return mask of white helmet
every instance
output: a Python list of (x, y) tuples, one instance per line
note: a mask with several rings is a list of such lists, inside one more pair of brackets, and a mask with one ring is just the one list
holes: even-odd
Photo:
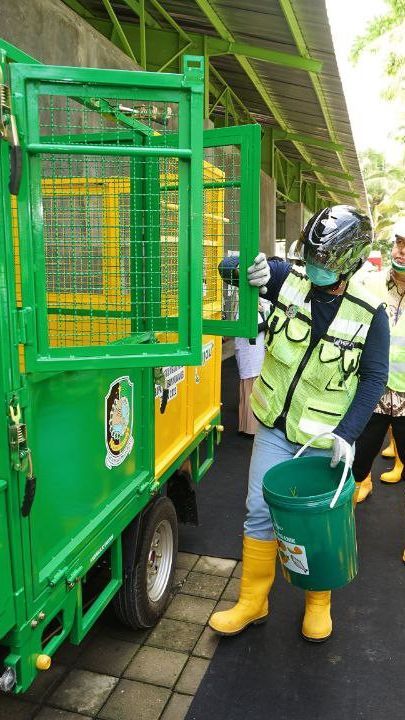
[(400, 217), (393, 226), (392, 229), (392, 239), (395, 243), (397, 235), (398, 236), (402, 237), (400, 238), (405, 238), (405, 217)]
[(304, 258), (302, 252), (302, 244), (300, 240), (295, 240), (290, 246), (287, 253), (287, 260), (293, 262), (303, 262)]

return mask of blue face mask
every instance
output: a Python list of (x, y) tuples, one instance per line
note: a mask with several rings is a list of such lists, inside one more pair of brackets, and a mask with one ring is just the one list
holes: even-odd
[(311, 264), (307, 262), (306, 265), (306, 273), (308, 277), (313, 284), (321, 287), (335, 284), (338, 280), (339, 276), (336, 272), (320, 267)]

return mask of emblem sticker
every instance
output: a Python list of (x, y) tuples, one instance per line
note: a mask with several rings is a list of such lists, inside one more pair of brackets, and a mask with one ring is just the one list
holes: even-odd
[(111, 469), (120, 465), (131, 452), (134, 444), (133, 432), (133, 385), (128, 376), (123, 376), (114, 381), (110, 386), (109, 391), (105, 398), (105, 439), (107, 452), (105, 462), (107, 468)]

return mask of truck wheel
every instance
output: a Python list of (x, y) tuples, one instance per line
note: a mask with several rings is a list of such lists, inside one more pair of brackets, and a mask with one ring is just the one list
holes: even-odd
[(178, 530), (176, 513), (172, 502), (166, 497), (161, 497), (142, 518), (142, 533), (137, 551), (136, 536), (133, 535), (133, 542), (124, 542), (123, 547), (124, 578), (122, 586), (114, 601), (114, 608), (117, 615), (124, 624), (134, 628), (149, 628), (155, 625), (165, 610), (171, 590), (175, 568), (178, 544)]

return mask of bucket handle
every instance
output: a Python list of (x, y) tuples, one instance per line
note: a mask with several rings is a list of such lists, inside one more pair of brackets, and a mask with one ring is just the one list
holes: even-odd
[[(329, 506), (332, 510), (335, 506), (343, 489), (350, 467), (350, 460), (346, 455), (344, 468), (342, 476), (334, 496)], [(307, 448), (311, 446), (314, 441), (323, 437), (335, 438), (338, 436), (332, 432), (325, 432), (320, 434), (319, 434), (312, 437), (305, 443), (295, 455), (293, 459), (298, 458)]]

